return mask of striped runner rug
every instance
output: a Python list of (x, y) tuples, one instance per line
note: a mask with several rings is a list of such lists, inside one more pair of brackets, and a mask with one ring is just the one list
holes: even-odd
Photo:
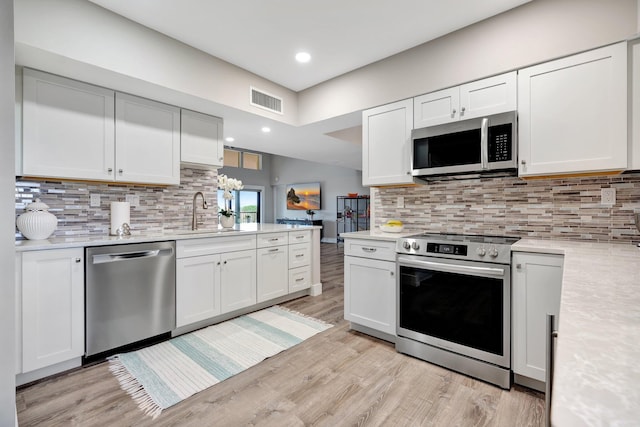
[(165, 409), (260, 362), (289, 348), (333, 326), (324, 322), (278, 306), (269, 308), (207, 327), (137, 351), (115, 355), (109, 358), (109, 368), (119, 381), (121, 388), (129, 394), (146, 414), (155, 418)]

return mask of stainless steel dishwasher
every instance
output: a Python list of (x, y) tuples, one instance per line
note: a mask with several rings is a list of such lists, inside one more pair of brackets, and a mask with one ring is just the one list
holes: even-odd
[(175, 326), (175, 242), (159, 242), (115, 245), (86, 248), (86, 300), (85, 357), (94, 355), (171, 331)]

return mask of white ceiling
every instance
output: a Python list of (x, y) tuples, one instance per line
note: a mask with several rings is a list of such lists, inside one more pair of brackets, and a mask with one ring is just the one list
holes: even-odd
[[(523, 4), (531, 0), (326, 0), (320, 1), (298, 0), (89, 0), (100, 6), (295, 91), (300, 91), (347, 72), (367, 65)], [(279, 154), (310, 160), (325, 161), (327, 155), (319, 156), (314, 151), (315, 144), (305, 144), (302, 148), (298, 142), (305, 133), (321, 130), (323, 126), (307, 126), (302, 129), (281, 129), (286, 134), (277, 136), (281, 145), (291, 136), (291, 149)], [(262, 119), (257, 116), (241, 114), (238, 123), (225, 115), (225, 133), (258, 125)], [(332, 147), (334, 159), (359, 156), (360, 149), (345, 141), (342, 146)], [(306, 64), (298, 64), (293, 57), (300, 49), (309, 52), (313, 58)], [(242, 148), (260, 150), (259, 144), (241, 140), (235, 133), (236, 140), (234, 144)], [(360, 169), (360, 158), (331, 163)], [(307, 134), (307, 140), (322, 138), (337, 140), (323, 135)], [(352, 137), (358, 132), (345, 132)]]

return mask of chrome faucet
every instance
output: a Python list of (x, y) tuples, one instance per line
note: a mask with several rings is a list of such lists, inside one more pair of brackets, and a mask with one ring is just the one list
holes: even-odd
[(198, 195), (202, 196), (202, 208), (204, 209), (208, 209), (208, 206), (204, 196), (202, 192), (199, 191), (194, 194), (193, 201), (192, 225), (192, 230), (197, 230), (198, 228), (198, 224), (196, 214), (197, 207), (196, 202)]

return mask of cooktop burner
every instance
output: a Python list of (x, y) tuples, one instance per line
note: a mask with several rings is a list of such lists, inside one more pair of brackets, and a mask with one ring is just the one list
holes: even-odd
[(397, 241), (396, 253), (423, 256), (428, 256), (444, 258), (463, 259), (471, 261), (479, 261), (506, 264), (510, 264), (510, 247), (520, 239), (516, 237), (454, 234), (423, 233), (404, 237)]

